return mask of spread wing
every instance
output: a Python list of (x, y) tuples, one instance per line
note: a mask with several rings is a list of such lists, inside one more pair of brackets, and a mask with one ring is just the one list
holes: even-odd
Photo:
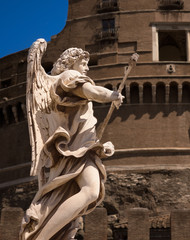
[(34, 42), (29, 51), (28, 57), (27, 62), (28, 60), (27, 71), (27, 84), (26, 101), (28, 121), (30, 140), (32, 151), (32, 163), (30, 175), (34, 176), (36, 175), (40, 176), (42, 167), (43, 167), (47, 157), (43, 151), (43, 147), (45, 142), (49, 137), (49, 128), (48, 117), (51, 113), (51, 105), (50, 88), (52, 84), (55, 80), (57, 76), (51, 76), (47, 74), (41, 64), (41, 60), (47, 46), (47, 42), (43, 39), (39, 39)]

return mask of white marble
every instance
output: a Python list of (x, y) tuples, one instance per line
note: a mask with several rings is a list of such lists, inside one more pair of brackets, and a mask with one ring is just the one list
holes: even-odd
[(110, 142), (103, 144), (97, 139), (95, 126), (97, 121), (93, 114), (92, 101), (103, 103), (113, 101), (117, 109), (121, 104), (124, 98), (121, 94), (96, 85), (87, 75), (88, 69), (89, 53), (77, 48), (71, 48), (66, 50), (54, 64), (51, 75), (46, 74), (41, 64), (41, 58), (46, 49), (47, 44), (44, 39), (38, 39), (31, 47), (28, 56), (27, 83), (27, 112), (31, 145), (32, 149), (32, 159), (31, 176), (38, 175), (39, 183), (39, 189), (23, 219), (20, 234), (20, 240), (47, 240), (54, 236), (56, 240), (73, 239), (77, 231), (78, 221), (79, 217), (92, 211), (104, 199), (104, 183), (106, 179), (106, 173), (101, 158), (111, 156), (114, 152), (114, 145)]

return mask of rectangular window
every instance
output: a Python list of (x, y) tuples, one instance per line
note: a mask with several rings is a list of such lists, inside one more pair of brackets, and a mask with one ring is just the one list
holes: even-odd
[(102, 22), (102, 27), (103, 31), (108, 31), (112, 29), (115, 29), (115, 19), (103, 19)]
[(153, 61), (190, 61), (190, 24), (164, 24), (160, 24), (152, 25), (152, 42), (153, 50), (152, 48), (153, 57)]
[(98, 12), (103, 13), (103, 12), (107, 12), (118, 11), (119, 9), (119, 7), (118, 0), (100, 0), (97, 5), (97, 8)]
[(99, 30), (97, 35), (96, 36), (96, 40), (100, 41), (104, 41), (108, 40), (110, 41), (114, 41), (116, 40), (118, 36), (117, 29), (115, 26), (115, 19), (113, 18), (109, 19), (102, 19), (102, 28)]
[(184, 1), (182, 0), (157, 0), (158, 2), (158, 8), (162, 10), (176, 10), (183, 9), (184, 5)]
[(159, 49), (159, 61), (187, 61), (187, 54), (186, 45), (187, 47), (186, 40), (186, 32), (182, 30), (178, 31), (164, 31), (160, 30), (159, 32), (158, 30)]

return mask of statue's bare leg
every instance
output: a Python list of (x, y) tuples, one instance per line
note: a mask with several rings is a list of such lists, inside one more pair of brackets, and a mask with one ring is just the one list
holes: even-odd
[(55, 213), (47, 223), (40, 233), (36, 239), (37, 240), (47, 240), (51, 238), (51, 237), (68, 223), (72, 220), (80, 213), (82, 209), (97, 199), (99, 195), (100, 187), (100, 179), (99, 172), (95, 164), (91, 162), (90, 162), (76, 180), (80, 188), (80, 192), (76, 194), (68, 199), (63, 203), (60, 206)]

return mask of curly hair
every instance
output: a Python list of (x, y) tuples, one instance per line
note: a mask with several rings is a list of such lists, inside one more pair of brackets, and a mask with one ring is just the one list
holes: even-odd
[(60, 55), (60, 56), (56, 62), (54, 63), (53, 68), (51, 71), (51, 75), (57, 75), (65, 71), (65, 70), (69, 70), (77, 60), (82, 59), (86, 59), (88, 62), (90, 55), (87, 51), (85, 51), (80, 48), (70, 48), (66, 50)]

